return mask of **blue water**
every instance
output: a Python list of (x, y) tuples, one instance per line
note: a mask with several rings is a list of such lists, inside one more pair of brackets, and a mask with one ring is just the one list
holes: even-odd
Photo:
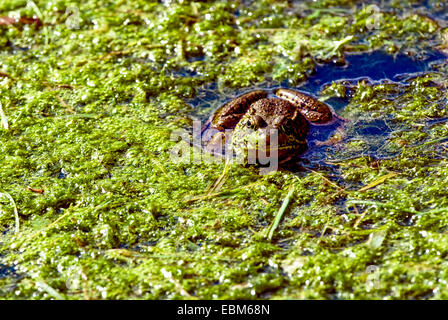
[(13, 277), (17, 275), (15, 270), (13, 267), (2, 265), (4, 264), (0, 264), (0, 279), (6, 278), (9, 277)]
[(443, 53), (437, 51), (429, 52), (420, 52), (418, 56), (409, 56), (404, 54), (390, 55), (381, 51), (374, 51), (369, 53), (355, 54), (350, 54), (346, 55), (347, 64), (341, 67), (328, 64), (318, 66), (315, 73), (300, 89), (316, 93), (321, 89), (323, 84), (327, 84), (335, 81), (344, 79), (357, 80), (366, 79), (372, 82), (387, 80), (402, 82), (408, 77), (417, 75), (431, 69), (432, 64), (447, 59)]

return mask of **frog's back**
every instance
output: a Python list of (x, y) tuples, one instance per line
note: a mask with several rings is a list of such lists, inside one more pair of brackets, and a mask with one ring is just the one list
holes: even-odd
[(281, 88), (283, 89), (278, 89), (275, 93), (277, 96), (290, 102), (294, 104), (300, 111), (304, 115), (307, 120), (313, 123), (321, 124), (326, 123), (332, 120), (332, 113), (330, 108), (324, 103), (310, 96), (300, 92), (294, 90)]

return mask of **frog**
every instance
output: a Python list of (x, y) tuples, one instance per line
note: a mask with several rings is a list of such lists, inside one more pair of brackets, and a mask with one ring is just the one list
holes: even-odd
[(335, 116), (331, 108), (323, 102), (307, 94), (287, 88), (274, 89), (271, 94), (266, 90), (254, 90), (241, 95), (224, 104), (213, 113), (201, 131), (201, 135), (205, 150), (215, 155), (231, 155), (243, 160), (243, 162), (264, 163), (274, 155), (281, 163), (287, 163), (304, 153), (308, 149), (307, 137), (311, 124), (322, 125), (330, 123), (334, 120)]

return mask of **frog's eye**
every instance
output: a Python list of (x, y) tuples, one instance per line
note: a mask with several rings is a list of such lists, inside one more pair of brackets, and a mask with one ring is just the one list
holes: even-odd
[(246, 123), (247, 127), (254, 129), (262, 128), (268, 125), (266, 123), (264, 120), (261, 116), (257, 115), (255, 115), (248, 119)]
[(247, 120), (246, 125), (247, 127), (252, 129), (256, 129), (257, 127), (256, 119), (252, 118), (251, 118)]

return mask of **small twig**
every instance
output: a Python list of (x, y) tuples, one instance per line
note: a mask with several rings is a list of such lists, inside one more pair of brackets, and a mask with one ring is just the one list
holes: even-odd
[(43, 81), (42, 83), (48, 88), (49, 87), (56, 87), (60, 88), (73, 90), (75, 88), (72, 85), (66, 84), (51, 83), (47, 81)]
[(320, 173), (311, 169), (305, 167), (305, 169), (320, 176), (321, 178), (333, 186), (340, 190), (340, 192), (342, 192), (346, 193), (347, 191), (343, 188), (333, 182)]
[(281, 207), (277, 213), (275, 218), (268, 230), (268, 233), (267, 238), (270, 242), (272, 240), (274, 233), (280, 223), (281, 220), (288, 206), (293, 194), (295, 189), (293, 184), (290, 188), (290, 189), (287, 195), (283, 201), (283, 203)]
[(39, 230), (34, 233), (31, 235), (29, 240), (33, 239), (33, 238), (42, 232), (47, 231), (50, 229), (67, 216), (69, 215), (70, 211), (67, 210), (67, 212), (58, 218), (53, 222), (51, 223), (42, 230)]
[(42, 189), (37, 189), (27, 186), (26, 188), (30, 191), (35, 193), (44, 194), (44, 190)]
[[(357, 228), (359, 224), (363, 219), (365, 216), (367, 212), (367, 210), (364, 210), (363, 212), (358, 218), (355, 223), (353, 227), (356, 228)], [(359, 215), (360, 214), (356, 205), (354, 203), (353, 207), (356, 212)]]
[(26, 17), (14, 18), (2, 16), (0, 16), (0, 25), (13, 25), (13, 26), (17, 24), (28, 24), (26, 25), (34, 24), (41, 27), (42, 23), (41, 19), (37, 18), (30, 18)]
[(15, 23), (16, 23), (17, 20), (14, 18), (2, 16), (0, 18), (0, 25), (11, 25)]
[(430, 140), (416, 147), (419, 148), (426, 147), (426, 146), (437, 143), (446, 144), (448, 142), (448, 138), (444, 137), (442, 138), (441, 138)]
[(383, 183), (384, 182), (388, 179), (396, 176), (400, 174), (398, 173), (393, 172), (379, 178), (365, 186), (359, 189), (358, 192), (362, 192), (375, 187), (376, 186)]
[(323, 237), (325, 233), (329, 226), (328, 227), (329, 216), (327, 216), (327, 220), (325, 225), (321, 232), (321, 234), (319, 238), (318, 243), (321, 243)]
[(227, 178), (229, 168), (230, 168), (231, 161), (230, 159), (226, 159), (225, 165), (222, 173), (214, 183), (209, 186), (206, 191), (207, 191), (207, 195), (210, 195), (214, 190), (219, 191), (222, 186)]

